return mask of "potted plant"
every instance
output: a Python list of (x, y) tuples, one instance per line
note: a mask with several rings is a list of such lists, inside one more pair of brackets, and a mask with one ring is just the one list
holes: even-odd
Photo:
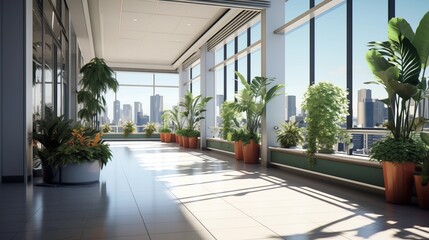
[(156, 133), (156, 124), (152, 122), (148, 122), (150, 123), (147, 123), (144, 127), (145, 136), (148, 137), (150, 137), (155, 131)]
[(123, 125), (123, 129), (124, 135), (126, 138), (127, 136), (135, 131), (135, 126), (133, 122), (132, 121), (128, 121)]
[(83, 119), (91, 126), (98, 129), (98, 114), (102, 113), (106, 104), (104, 96), (108, 90), (112, 90), (116, 92), (119, 86), (117, 80), (115, 79), (113, 70), (106, 64), (104, 60), (96, 57), (86, 64), (79, 70), (82, 75), (82, 79), (79, 82), (81, 89), (77, 95), (78, 103), (83, 105), (78, 114), (79, 118)]
[(198, 147), (198, 137), (200, 136), (200, 132), (197, 130), (188, 130), (186, 136), (187, 134), (188, 147), (192, 149), (197, 149)]
[(169, 127), (170, 117), (170, 113), (169, 111), (165, 111), (162, 115), (161, 117), (163, 121), (163, 126), (160, 130), (161, 141), (163, 142), (167, 142), (167, 143), (171, 142), (171, 134), (172, 130)]
[[(391, 136), (380, 141), (372, 149), (370, 157), (382, 162), (386, 197), (387, 202), (401, 204), (410, 202), (413, 182), (413, 174), (416, 162), (421, 161), (423, 150), (420, 151), (420, 143), (412, 139), (414, 128), (420, 120), (416, 118), (419, 105), (425, 94), (427, 83), (424, 76), (428, 61), (429, 51), (429, 13), (426, 13), (416, 30), (415, 35), (407, 20), (400, 18), (392, 18), (388, 25), (388, 40), (383, 42), (369, 42), (370, 49), (367, 53), (366, 58), (370, 69), (376, 77), (375, 81), (369, 83), (382, 85), (386, 91), (388, 97), (382, 101), (388, 106), (389, 121), (384, 125), (391, 131)], [(398, 148), (404, 150), (398, 157), (390, 153), (398, 152)]]
[(179, 133), (182, 129), (184, 124), (184, 120), (183, 113), (182, 115), (179, 111), (179, 107), (175, 106), (172, 110), (169, 110), (169, 111), (174, 128), (176, 131), (176, 143), (179, 143), (179, 145), (181, 141), (181, 137)]
[(234, 102), (225, 101), (222, 105), (220, 114), (222, 121), (222, 138), (225, 140), (229, 140), (229, 135), (235, 130), (240, 127), (240, 124), (238, 120), (240, 118), (239, 114), (234, 108), (235, 105)]
[(181, 131), (182, 141), (182, 146), (185, 148), (189, 148), (189, 139), (188, 139), (190, 131), (193, 131), (189, 129), (184, 129)]
[(102, 127), (102, 132), (104, 133), (108, 133), (112, 131), (112, 130), (109, 124), (104, 124)]
[(316, 152), (325, 153), (334, 153), (333, 147), (341, 133), (341, 124), (346, 123), (346, 117), (348, 114), (348, 107), (347, 92), (332, 83), (326, 82), (320, 82), (309, 87), (303, 98), (302, 109), (306, 112), (305, 121), (307, 125), (306, 129), (308, 145), (307, 148), (307, 155), (311, 166), (314, 164), (314, 156)]
[(277, 142), (279, 142), (282, 148), (287, 148), (296, 147), (297, 145), (298, 144), (303, 142), (304, 140), (302, 135), (301, 130), (298, 126), (298, 122), (286, 122), (288, 123), (284, 123), (280, 126), (282, 127), (276, 131), (277, 137)]
[(243, 76), (239, 73), (235, 72), (244, 87), (236, 96), (237, 101), (234, 106), (234, 109), (239, 112), (244, 112), (246, 117), (246, 133), (243, 139), (243, 154), (244, 162), (254, 164), (259, 162), (259, 137), (258, 130), (261, 123), (261, 118), (265, 111), (266, 104), (279, 94), (279, 90), (285, 86), (281, 84), (275, 85), (269, 89), (267, 89), (268, 86), (274, 79), (256, 76), (249, 84)]
[[(206, 110), (205, 108), (207, 104), (213, 97), (207, 97), (203, 98), (199, 95), (194, 97), (191, 92), (187, 92), (184, 97), (183, 101), (178, 104), (183, 108), (182, 114), (186, 121), (187, 127), (186, 132), (182, 132), (185, 138), (195, 135), (195, 131), (198, 127), (199, 121), (205, 118), (203, 114)], [(184, 147), (188, 146), (188, 139), (184, 140)]]
[(48, 160), (55, 152), (60, 146), (64, 144), (70, 139), (71, 135), (71, 125), (72, 121), (67, 119), (63, 116), (57, 116), (50, 108), (46, 108), (44, 118), (35, 120), (33, 124), (33, 140), (40, 143), (42, 146), (35, 145), (34, 150), (36, 155), (40, 158), (42, 169), (43, 179), (45, 183), (51, 183), (54, 174), (53, 169)]
[(242, 141), (245, 135), (245, 133), (244, 129), (240, 128), (241, 129), (235, 129), (230, 133), (230, 137), (231, 141), (234, 141), (234, 146), (235, 160), (239, 160), (237, 161), (243, 160), (243, 141)]
[(78, 126), (72, 129), (71, 138), (65, 143), (60, 145), (48, 159), (48, 164), (58, 169), (59, 173), (54, 179), (54, 182), (58, 182), (64, 184), (82, 184), (98, 182), (99, 180), (100, 168), (106, 165), (111, 158), (112, 154), (108, 144), (105, 143), (101, 138), (102, 133), (101, 131), (86, 127)]

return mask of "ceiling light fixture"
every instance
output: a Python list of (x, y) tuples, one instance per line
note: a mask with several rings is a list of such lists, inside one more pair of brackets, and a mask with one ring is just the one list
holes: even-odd
[(135, 22), (137, 22), (139, 20), (136, 18), (132, 20)]
[(189, 23), (185, 24), (188, 26), (191, 26), (191, 24)]

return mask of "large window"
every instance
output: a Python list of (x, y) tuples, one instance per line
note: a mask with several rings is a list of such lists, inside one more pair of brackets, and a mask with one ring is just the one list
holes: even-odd
[[(179, 82), (179, 78), (178, 74), (157, 73), (116, 71), (116, 77), (119, 83), (119, 88), (116, 94), (112, 92), (108, 92), (105, 97), (107, 102), (106, 111), (102, 116), (102, 124), (121, 125), (127, 121), (131, 121), (140, 126), (150, 122), (161, 123), (160, 115), (166, 110), (171, 109), (178, 104), (179, 98), (179, 92), (178, 88)], [(137, 129), (142, 131), (142, 128)]]

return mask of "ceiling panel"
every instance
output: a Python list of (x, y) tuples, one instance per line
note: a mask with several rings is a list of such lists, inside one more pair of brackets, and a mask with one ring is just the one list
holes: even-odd
[(122, 11), (135, 12), (148, 13), (152, 13), (154, 12), (157, 5), (157, 1), (153, 0), (153, 1), (146, 0), (148, 1), (136, 0), (124, 0), (123, 3), (122, 7)]

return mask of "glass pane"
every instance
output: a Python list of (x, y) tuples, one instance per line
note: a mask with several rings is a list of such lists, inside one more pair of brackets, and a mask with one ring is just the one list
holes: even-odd
[(51, 108), (55, 111), (53, 104), (53, 85), (52, 87), (53, 81), (53, 77), (54, 71), (53, 73), (54, 65), (54, 45), (52, 37), (49, 33), (47, 35), (45, 31), (44, 40), (45, 42), (43, 50), (44, 52), (44, 83), (45, 81), (44, 87), (45, 85), (44, 92), (44, 98), (45, 106)]
[(179, 90), (178, 88), (174, 88), (159, 87), (155, 88), (155, 94), (160, 94), (158, 95), (163, 96), (163, 109), (165, 110), (169, 110), (173, 109), (173, 107), (178, 105), (179, 99)]
[(261, 51), (262, 50), (258, 49), (257, 50), (251, 53), (251, 66), (250, 64), (251, 70), (251, 78), (249, 79), (253, 79), (256, 76), (261, 76)]
[(386, 111), (384, 105), (380, 103), (377, 99), (383, 99), (387, 97), (385, 91), (381, 86), (372, 84), (363, 84), (366, 82), (374, 80), (374, 76), (371, 72), (366, 62), (365, 55), (368, 50), (367, 43), (370, 41), (383, 41), (387, 40), (387, 6), (388, 8), (387, 0), (373, 1), (369, 0), (353, 1), (353, 104), (353, 127), (373, 128), (383, 122), (387, 117)]
[(315, 23), (315, 82), (330, 82), (346, 90), (346, 11), (346, 4), (342, 4), (319, 17), (316, 18)]
[(37, 12), (39, 11), (33, 11), (33, 113), (39, 117), (42, 115), (42, 71), (43, 61), (42, 63), (43, 55), (42, 30), (42, 22), (39, 14)]
[(215, 64), (217, 64), (223, 61), (224, 59), (224, 49), (222, 44), (222, 48), (221, 46), (218, 50), (217, 48), (215, 55), (217, 56), (215, 56), (216, 60), (215, 59)]
[(216, 92), (215, 105), (216, 125), (217, 127), (221, 127), (220, 112), (220, 108), (224, 101), (224, 68), (222, 67), (218, 69), (217, 69), (215, 74), (216, 84)]
[(238, 34), (238, 51), (240, 51), (247, 47), (247, 31), (242, 32), (239, 36)]
[(200, 78), (197, 78), (193, 80), (192, 83), (192, 94), (195, 96), (200, 95), (201, 90), (200, 87), (201, 87), (200, 82)]
[[(52, 6), (49, 0), (44, 0), (43, 3), (43, 7), (44, 17), (46, 18), (46, 22), (49, 24), (52, 24), (52, 20), (55, 16)], [(52, 29), (52, 26), (50, 26), (48, 27)]]
[(193, 67), (192, 68), (192, 74), (191, 79), (192, 79), (199, 76), (200, 74), (200, 64), (198, 64)]
[(158, 73), (155, 73), (155, 85), (160, 86), (178, 86), (179, 84), (179, 75), (177, 74)]
[(227, 90), (227, 94), (226, 99), (229, 101), (234, 101), (235, 97), (235, 93), (234, 89), (235, 81), (234, 67), (234, 63), (231, 63), (227, 65), (226, 69), (226, 73), (227, 87), (226, 85)]
[(153, 85), (153, 73), (137, 72), (129, 72), (117, 71), (116, 74), (117, 81), (118, 81), (120, 85), (123, 84), (142, 85)]
[(307, 0), (287, 0), (285, 4), (285, 21), (286, 23), (290, 21), (295, 18), (309, 9), (309, 1)]
[[(142, 102), (142, 109), (143, 115), (150, 115), (150, 98), (153, 94), (153, 87), (120, 86), (117, 94), (116, 99), (121, 104), (116, 104), (120, 106), (120, 110), (115, 114), (117, 114), (116, 119), (114, 115), (114, 111), (108, 111), (110, 118), (116, 120), (119, 116), (118, 124), (121, 125), (129, 118), (133, 119), (129, 116), (133, 116), (134, 110), (133, 112), (134, 102)], [(113, 103), (113, 110), (115, 102), (114, 96), (107, 96), (108, 99), (106, 99), (107, 103), (109, 104)], [(128, 112), (124, 112), (124, 105), (131, 106), (131, 114)]]
[[(238, 59), (238, 72), (243, 75), (243, 76), (247, 81), (247, 55), (244, 56)], [(238, 82), (238, 91), (239, 91), (244, 88), (244, 87), (239, 79), (236, 76), (236, 78)]]
[(260, 40), (261, 38), (261, 26), (260, 22), (258, 22), (252, 26), (251, 27), (251, 44), (252, 44)]
[(56, 106), (57, 114), (59, 115), (63, 115), (64, 113), (64, 99), (63, 76), (64, 72), (63, 65), (63, 57), (61, 51), (61, 49), (57, 48), (55, 48), (57, 53), (57, 58), (56, 56), (57, 61), (56, 68), (56, 101), (57, 99)]
[(235, 54), (234, 49), (234, 40), (232, 40), (226, 44), (227, 52), (226, 58), (228, 58)]
[(285, 35), (285, 89), (286, 109), (285, 113), (286, 115), (284, 119), (295, 122), (303, 121), (304, 119), (301, 109), (302, 98), (309, 85), (309, 22), (299, 28)]

